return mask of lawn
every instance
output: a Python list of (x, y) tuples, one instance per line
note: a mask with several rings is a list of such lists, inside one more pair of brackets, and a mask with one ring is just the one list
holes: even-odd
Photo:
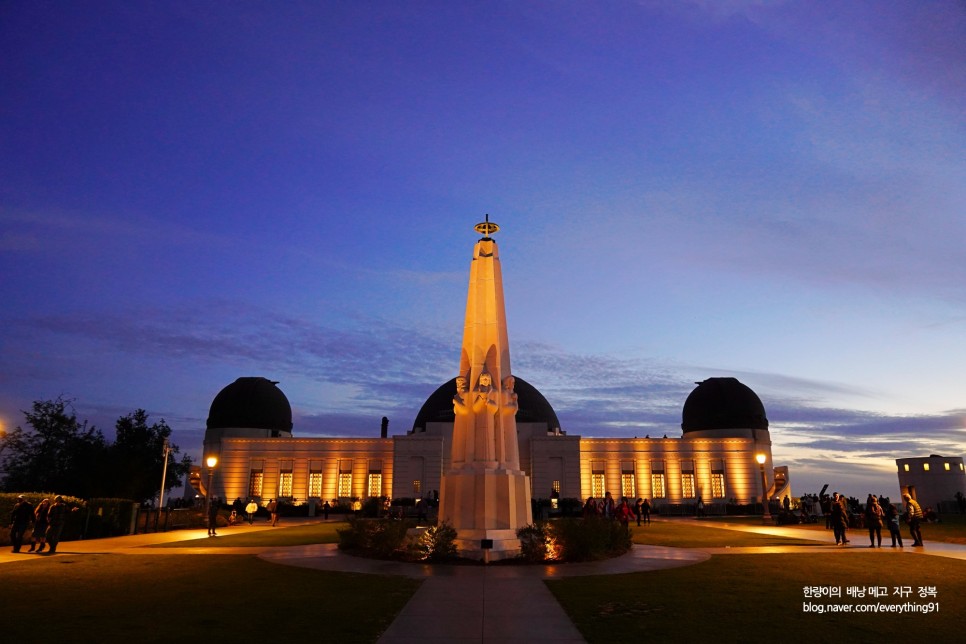
[[(942, 521), (938, 523), (922, 523), (921, 528), (924, 540), (928, 541), (932, 540), (936, 541), (966, 545), (966, 515), (954, 514), (945, 514), (941, 516)], [(708, 517), (700, 522), (713, 522), (732, 523), (748, 525), (762, 525), (762, 517), (744, 517), (729, 516), (725, 517)], [(825, 528), (824, 518), (819, 517), (818, 522), (813, 524), (792, 525), (787, 527), (811, 530), (818, 532), (825, 532), (831, 541), (833, 533)], [(849, 533), (864, 539), (868, 534), (867, 529), (853, 528)], [(904, 541), (910, 540), (908, 525), (902, 523), (901, 532)], [(888, 536), (888, 529), (883, 526), (883, 539), (891, 542)]]
[(245, 526), (218, 528), (218, 537), (199, 539), (194, 538), (181, 541), (171, 542), (150, 546), (158, 548), (213, 547), (259, 547), (307, 545), (323, 543), (338, 543), (337, 530), (346, 528), (348, 523), (338, 522), (336, 523), (321, 523), (287, 527), (279, 526), (275, 528), (247, 531)]
[(639, 544), (668, 546), (690, 548), (774, 546), (816, 546), (821, 544), (817, 542), (781, 536), (775, 536), (721, 528), (700, 522), (665, 520), (654, 520), (651, 524), (638, 527), (632, 524), (632, 542)]
[[(838, 554), (719, 555), (694, 566), (653, 572), (556, 580), (545, 582), (589, 643), (653, 641), (696, 642), (704, 641), (733, 642), (792, 641), (856, 643), (890, 641), (909, 633), (927, 636), (930, 641), (962, 641), (962, 614), (966, 607), (966, 565), (964, 561), (887, 550)], [(804, 603), (838, 605), (872, 604), (933, 606), (934, 613), (827, 613), (805, 612)], [(847, 596), (847, 587), (886, 587), (889, 597), (860, 599)], [(804, 586), (841, 587), (842, 598), (813, 599), (805, 597)], [(936, 598), (919, 598), (919, 586), (936, 588)], [(913, 595), (903, 598), (892, 594), (896, 587), (910, 586)]]
[(64, 555), (3, 564), (0, 603), (4, 608), (3, 641), (80, 642), (104, 643), (123, 642), (217, 641), (308, 641), (375, 642), (421, 583), (407, 578), (330, 572), (277, 565), (246, 555)]

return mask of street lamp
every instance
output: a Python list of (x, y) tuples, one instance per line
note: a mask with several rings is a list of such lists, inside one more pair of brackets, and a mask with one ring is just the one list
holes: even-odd
[(764, 465), (766, 460), (766, 455), (763, 453), (758, 453), (755, 458), (760, 467), (762, 487), (763, 519), (763, 520), (767, 521), (771, 519), (767, 496), (767, 482)]
[(208, 527), (209, 537), (217, 526), (212, 525), (211, 514), (212, 490), (212, 486), (214, 469), (218, 461), (217, 457), (212, 455), (207, 457), (206, 462), (208, 469), (208, 477), (206, 489), (206, 499), (205, 510), (208, 523)]

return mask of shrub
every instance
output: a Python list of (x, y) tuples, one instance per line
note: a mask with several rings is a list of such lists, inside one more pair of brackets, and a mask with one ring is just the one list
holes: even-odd
[(630, 530), (618, 521), (611, 521), (594, 517), (585, 519), (576, 519), (568, 518), (534, 523), (518, 530), (517, 535), (521, 542), (521, 559), (533, 563), (548, 561), (565, 561), (572, 562), (597, 560), (622, 555), (631, 548), (631, 537)]
[(414, 558), (419, 560), (434, 561), (444, 561), (456, 558), (458, 553), (455, 541), (457, 537), (457, 531), (447, 523), (443, 523), (429, 528), (416, 540), (411, 549)]
[(521, 559), (531, 563), (538, 563), (555, 558), (556, 552), (551, 544), (555, 545), (555, 541), (552, 537), (552, 529), (546, 523), (538, 522), (524, 527), (517, 530), (517, 535), (521, 543)]
[(379, 558), (390, 558), (404, 551), (407, 532), (412, 523), (401, 521), (362, 519), (355, 517), (348, 518), (349, 527), (338, 531), (340, 549)]

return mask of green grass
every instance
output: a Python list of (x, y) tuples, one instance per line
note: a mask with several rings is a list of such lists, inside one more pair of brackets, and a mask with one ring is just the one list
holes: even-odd
[(699, 522), (692, 522), (657, 520), (648, 525), (638, 527), (632, 524), (632, 541), (638, 544), (667, 546), (689, 548), (776, 546), (798, 546), (821, 545), (817, 542), (780, 536), (774, 536), (720, 528)]
[(247, 532), (244, 526), (218, 528), (218, 536), (214, 538), (191, 539), (154, 545), (149, 547), (164, 548), (207, 547), (262, 547), (307, 545), (323, 543), (338, 543), (337, 530), (346, 528), (348, 523), (322, 523), (289, 527), (279, 526), (272, 528)]
[[(694, 642), (709, 641), (728, 642), (794, 641), (863, 643), (905, 639), (907, 634), (933, 641), (961, 641), (963, 612), (966, 608), (966, 561), (890, 551), (876, 551), (841, 554), (720, 555), (695, 566), (652, 572), (564, 579), (545, 582), (589, 643), (655, 641)], [(844, 604), (873, 603), (902, 604), (908, 601), (918, 603), (938, 602), (940, 610), (931, 614), (817, 613), (803, 611), (803, 602)], [(911, 598), (855, 599), (845, 595), (848, 586), (886, 586), (891, 594), (895, 586), (912, 586)], [(804, 597), (803, 586), (841, 586), (843, 598), (814, 600)], [(919, 599), (918, 586), (934, 586), (939, 593), (936, 599)]]
[(320, 571), (268, 563), (250, 555), (64, 555), (3, 564), (0, 603), (4, 608), (3, 641), (96, 642), (251, 641), (294, 641), (373, 642), (385, 630), (421, 582), (407, 578)]

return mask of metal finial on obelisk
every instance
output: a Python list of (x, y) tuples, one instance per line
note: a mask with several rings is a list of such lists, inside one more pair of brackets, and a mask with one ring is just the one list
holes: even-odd
[(481, 234), (484, 235), (484, 238), (489, 238), (489, 235), (499, 231), (499, 226), (495, 223), (490, 222), (488, 214), (486, 214), (485, 222), (482, 222), (475, 225), (474, 229)]

